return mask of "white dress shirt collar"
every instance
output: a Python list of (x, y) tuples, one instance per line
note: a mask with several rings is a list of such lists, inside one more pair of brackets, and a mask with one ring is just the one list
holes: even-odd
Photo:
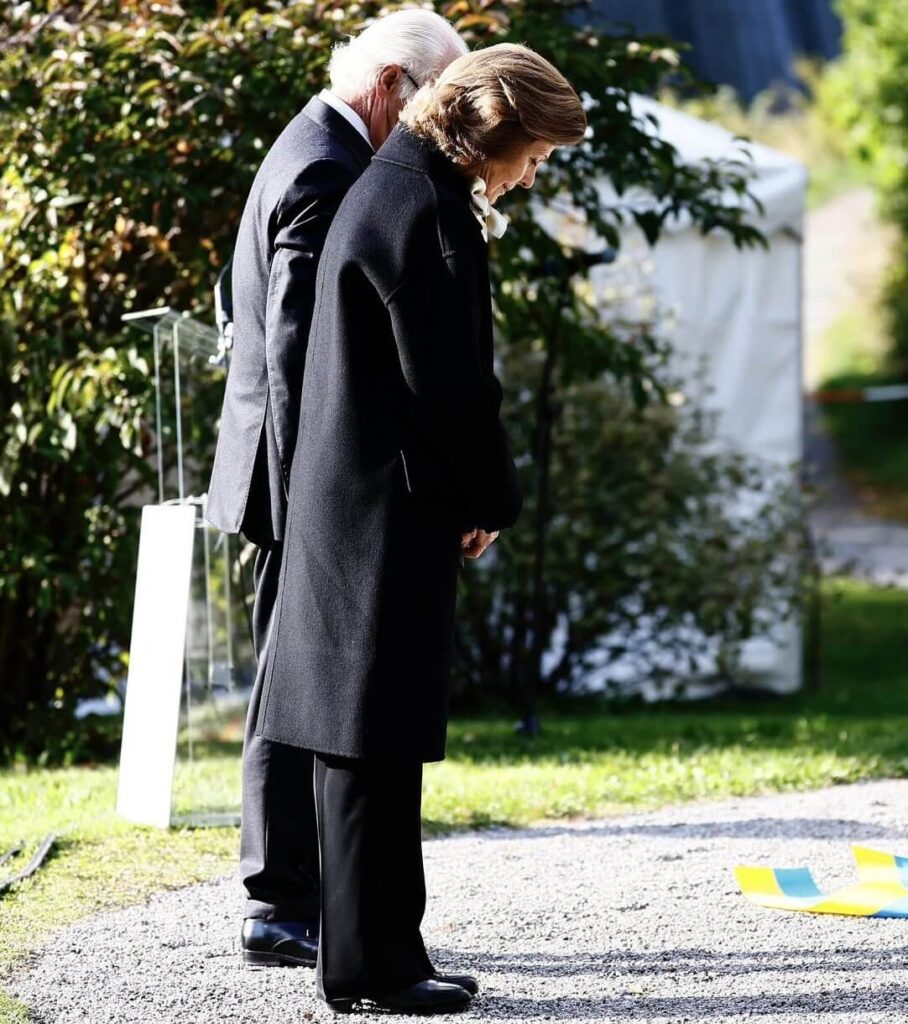
[(352, 125), (374, 151), (366, 124), (355, 110), (344, 101), (327, 89), (322, 89), (318, 98), (342, 116)]

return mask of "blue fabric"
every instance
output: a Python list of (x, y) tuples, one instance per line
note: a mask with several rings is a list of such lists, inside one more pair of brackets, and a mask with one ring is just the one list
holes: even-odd
[(692, 46), (686, 58), (699, 75), (709, 81), (732, 85), (746, 101), (773, 84), (798, 85), (794, 64), (799, 55), (809, 54), (831, 59), (840, 51), (841, 26), (829, 0), (696, 0), (592, 0), (590, 9), (576, 16), (578, 21), (594, 23), (604, 30), (613, 30), (627, 24), (640, 34), (665, 34)]
[(894, 862), (898, 872), (901, 883), (908, 888), (908, 857), (894, 855)]
[(904, 918), (908, 917), (908, 899), (900, 899), (870, 916), (882, 918)]
[(774, 872), (781, 891), (786, 896), (798, 898), (819, 898), (822, 894), (816, 885), (809, 870), (805, 868), (788, 869), (776, 868)]
[(786, 12), (791, 28), (794, 46), (796, 51), (831, 59), (841, 51), (841, 24), (831, 5), (829, 0), (783, 0), (782, 5)]

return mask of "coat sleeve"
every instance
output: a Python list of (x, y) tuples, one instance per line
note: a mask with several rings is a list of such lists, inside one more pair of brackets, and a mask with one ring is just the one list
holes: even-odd
[(386, 300), (407, 392), (410, 417), (411, 450), (403, 452), (411, 490), (418, 492), (423, 482), (434, 491), (435, 500), (449, 505), (465, 530), (477, 527), (490, 531), (513, 526), (521, 511), (522, 494), (507, 435), (499, 417), (503, 389), (492, 368), (491, 338), (483, 339), (477, 272), (487, 272), (464, 252), (443, 251), (436, 224), (425, 225), (422, 237), (409, 240), (408, 246), (420, 259)]
[(276, 228), (268, 284), (265, 329), (265, 352), (268, 371), (271, 408), (286, 494), (298, 426), (304, 362), (315, 301), (315, 283), (318, 264), (331, 223), (343, 198), (355, 179), (348, 169), (335, 161), (321, 160), (307, 166), (284, 196), (276, 212)]

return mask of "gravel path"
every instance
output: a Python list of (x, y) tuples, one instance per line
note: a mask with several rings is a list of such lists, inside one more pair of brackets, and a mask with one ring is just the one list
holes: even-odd
[[(475, 970), (483, 991), (465, 1014), (440, 1020), (664, 1022), (808, 1022), (830, 1013), (845, 1024), (908, 1021), (908, 921), (801, 915), (756, 908), (739, 895), (731, 870), (736, 862), (812, 867), (822, 887), (851, 881), (849, 842), (856, 841), (908, 854), (908, 781), (886, 781), (807, 793), (706, 803), (607, 820), (520, 831), (493, 831), (426, 842), (425, 851), (430, 898), (424, 934), (438, 965)], [(313, 972), (302, 969), (251, 969), (242, 967), (235, 948), (242, 900), (237, 879), (231, 877), (158, 896), (145, 905), (104, 915), (62, 932), (8, 986), (44, 1024), (283, 1024), (335, 1018), (314, 996)], [(396, 1015), (372, 1013), (349, 1019), (391, 1021)]]

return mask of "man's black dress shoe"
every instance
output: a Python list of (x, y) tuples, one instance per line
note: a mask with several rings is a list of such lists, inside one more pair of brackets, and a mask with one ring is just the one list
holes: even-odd
[(456, 974), (440, 973), (436, 971), (434, 975), (434, 979), (440, 982), (456, 985), (462, 988), (469, 994), (473, 996), (477, 994), (479, 989), (478, 983), (476, 978), (470, 975), (464, 974)]
[(246, 964), (260, 966), (298, 966), (315, 967), (318, 953), (318, 926), (311, 922), (285, 922), (248, 918), (243, 921), (241, 940), (243, 960)]
[[(388, 995), (362, 997), (376, 1006), (401, 1013), (426, 1014), (457, 1011), (465, 1008), (471, 1002), (471, 995), (459, 986), (446, 983), (433, 978), (417, 983), (399, 992)], [(327, 999), (328, 1006), (337, 1013), (350, 1013), (359, 1000), (350, 998)]]

